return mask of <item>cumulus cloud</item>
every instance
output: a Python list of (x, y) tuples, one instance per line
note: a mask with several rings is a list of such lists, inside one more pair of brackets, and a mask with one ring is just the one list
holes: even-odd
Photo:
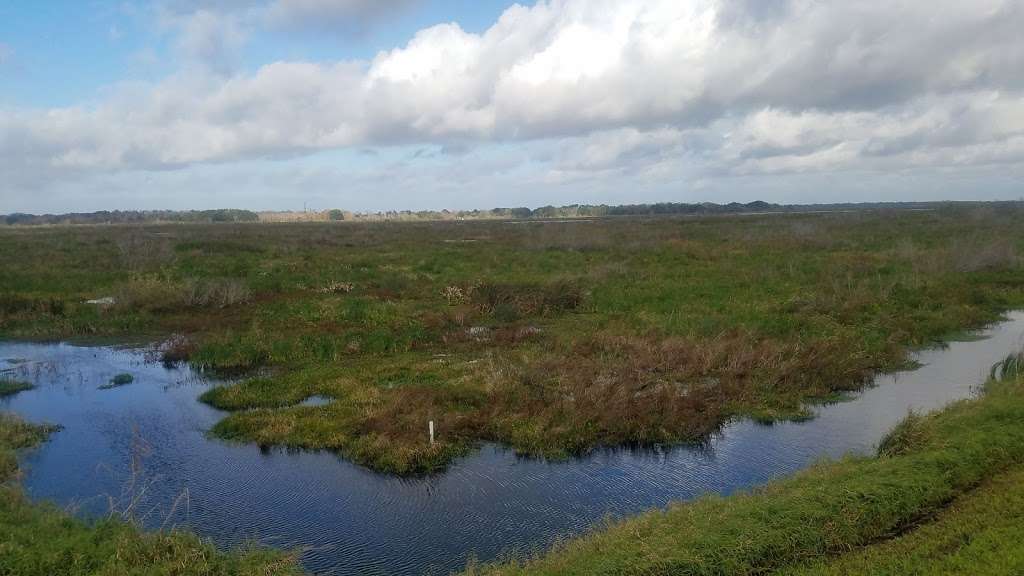
[(956, 93), (945, 97), (925, 96), (901, 106), (875, 111), (836, 112), (804, 111), (796, 113), (770, 108), (760, 110), (727, 127), (720, 126), (729, 135), (719, 150), (721, 159), (737, 172), (754, 173), (860, 168), (891, 169), (925, 166), (997, 164), (1024, 162), (1024, 101), (1019, 94), (1004, 94), (993, 91)]
[[(402, 47), (382, 52), (371, 60), (329, 63), (275, 62), (250, 73), (223, 76), (177, 75), (155, 85), (129, 87), (98, 106), (0, 112), (0, 173), (22, 165), (61, 170), (154, 170), (254, 158), (290, 157), (324, 149), (423, 144), (462, 150), (475, 143), (534, 142), (551, 157), (541, 163), (555, 179), (608, 172), (658, 174), (685, 160), (714, 176), (858, 169), (893, 170), (902, 166), (1015, 164), (1024, 161), (1024, 6), (1019, 0), (898, 0), (862, 2), (790, 0), (549, 0), (530, 7), (512, 5), (485, 33), (469, 33), (453, 22), (424, 29)], [(200, 6), (182, 17), (180, 49), (200, 60), (217, 62), (245, 41), (237, 12), (216, 12)], [(275, 0), (262, 14), (284, 26), (306, 20), (369, 18), (392, 3), (355, 0)]]

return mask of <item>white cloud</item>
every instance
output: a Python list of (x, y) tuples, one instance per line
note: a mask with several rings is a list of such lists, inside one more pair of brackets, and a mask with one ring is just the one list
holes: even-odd
[(200, 4), (168, 17), (181, 32), (179, 47), (191, 60), (204, 61), (225, 76), (178, 74), (152, 86), (126, 88), (98, 106), (0, 112), (0, 176), (18, 171), (21, 180), (59, 178), (68, 171), (154, 170), (267, 157), (284, 158), (337, 148), (414, 144), (471, 146), (475, 143), (529, 142), (549, 156), (538, 168), (559, 182), (612, 173), (663, 177), (674, 183), (697, 168), (710, 177), (851, 170), (893, 171), (909, 166), (1020, 164), (1024, 134), (1024, 7), (1019, 0), (899, 0), (860, 2), (793, 0), (549, 0), (530, 7), (512, 6), (483, 34), (468, 33), (454, 23), (423, 29), (404, 46), (380, 53), (369, 62), (275, 62), (247, 74), (229, 73), (248, 32), (245, 15), (256, 9), (266, 19), (288, 27), (310, 19), (366, 19), (385, 4), (361, 1), (277, 0), (270, 6), (238, 1), (235, 10), (220, 12)]
[(925, 96), (901, 106), (875, 111), (836, 112), (806, 111), (796, 113), (766, 108), (746, 116), (739, 123), (721, 122), (717, 128), (727, 135), (717, 155), (729, 169), (743, 173), (752, 173), (871, 168), (881, 170), (955, 164), (973, 164), (1024, 163), (1024, 100), (1020, 93), (1008, 94), (992, 91), (956, 93), (945, 97)]

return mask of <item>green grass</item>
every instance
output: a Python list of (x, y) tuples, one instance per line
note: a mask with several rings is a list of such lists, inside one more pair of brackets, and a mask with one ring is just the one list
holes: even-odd
[(134, 377), (130, 374), (126, 373), (122, 373), (116, 375), (108, 382), (98, 387), (99, 389), (104, 390), (116, 388), (130, 384), (134, 381)]
[(886, 439), (877, 458), (852, 458), (822, 464), (756, 490), (727, 497), (710, 496), (607, 525), (525, 562), (470, 567), (470, 573), (535, 575), (540, 574), (673, 574), (718, 575), (781, 573), (786, 574), (920, 574), (949, 573), (1016, 574), (1024, 561), (1024, 420), (1024, 381), (1019, 374), (989, 383), (983, 398), (959, 402), (934, 415), (911, 417)]
[(14, 395), (21, 392), (33, 389), (35, 387), (30, 383), (21, 381), (4, 379), (0, 379), (0, 397), (5, 397)]
[(29, 424), (12, 415), (0, 413), (0, 576), (109, 576), (148, 575), (243, 576), (296, 575), (301, 574), (294, 557), (281, 553), (253, 548), (227, 553), (216, 550), (212, 544), (184, 531), (142, 532), (135, 526), (119, 520), (105, 519), (90, 523), (72, 517), (50, 505), (30, 503), (17, 484), (16, 450), (28, 449), (46, 440), (57, 427)]
[[(532, 222), (337, 223), (114, 226), (0, 229), (0, 252), (24, 254), (0, 276), (0, 338), (173, 338), (164, 351), (167, 361), (186, 360), (212, 372), (260, 376), (208, 393), (203, 400), (230, 412), (212, 433), (234, 441), (333, 450), (374, 469), (402, 473), (437, 470), (483, 441), (502, 442), (528, 455), (563, 458), (603, 445), (688, 442), (698, 440), (731, 417), (749, 416), (766, 421), (808, 417), (805, 405), (859, 388), (871, 374), (903, 366), (908, 351), (987, 324), (1012, 307), (1024, 307), (1022, 207), (1008, 204), (998, 211), (955, 206), (934, 211), (692, 218), (613, 218), (564, 223)], [(313, 394), (337, 399), (327, 407), (294, 406)], [(437, 444), (429, 445), (426, 422), (437, 424)], [(110, 295), (114, 304), (85, 304)]]
[(959, 498), (950, 506), (919, 526), (897, 537), (858, 549), (834, 559), (826, 559), (795, 568), (779, 571), (781, 575), (802, 576), (874, 575), (940, 576), (947, 575), (1008, 576), (1024, 573), (1024, 468), (1018, 467), (985, 483), (977, 489)]
[(14, 416), (0, 411), (0, 483), (5, 483), (16, 479), (18, 468), (15, 451), (32, 447), (46, 440), (51, 433), (57, 431), (60, 427), (49, 425), (35, 425), (29, 424)]

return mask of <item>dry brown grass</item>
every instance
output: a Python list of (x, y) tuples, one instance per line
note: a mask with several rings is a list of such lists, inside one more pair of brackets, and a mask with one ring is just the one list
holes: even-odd
[(568, 447), (570, 452), (584, 450), (601, 441), (609, 443), (650, 443), (695, 440), (715, 429), (734, 409), (760, 403), (764, 394), (784, 403), (800, 397), (828, 394), (840, 381), (854, 388), (871, 372), (866, 362), (848, 349), (848, 343), (827, 340), (806, 346), (752, 338), (751, 334), (731, 332), (709, 340), (669, 339), (605, 333), (574, 343), (570, 349), (518, 364), (491, 357), (485, 367), (488, 397), (478, 418), (488, 437), (508, 442), (529, 452), (547, 453), (552, 445)]
[(116, 242), (117, 252), (121, 263), (127, 270), (137, 273), (143, 270), (155, 268), (162, 268), (172, 264), (176, 258), (174, 250), (174, 238), (166, 233), (154, 233), (139, 229), (118, 238)]

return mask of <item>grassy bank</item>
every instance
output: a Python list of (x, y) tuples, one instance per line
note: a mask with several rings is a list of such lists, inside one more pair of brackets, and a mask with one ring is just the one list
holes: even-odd
[(30, 448), (44, 441), (57, 428), (50, 426), (29, 424), (10, 414), (0, 413), (0, 576), (99, 576), (151, 575), (242, 576), (297, 575), (301, 573), (293, 557), (277, 552), (257, 550), (223, 553), (193, 535), (179, 531), (143, 533), (135, 525), (111, 519), (89, 523), (76, 519), (49, 505), (30, 503), (17, 484), (18, 467), (15, 451)]
[[(244, 373), (260, 369), (260, 377), (209, 392), (203, 400), (232, 413), (212, 430), (219, 437), (246, 442), (334, 450), (375, 469), (401, 473), (435, 470), (482, 441), (501, 441), (526, 454), (561, 457), (602, 445), (683, 442), (698, 439), (731, 417), (745, 415), (767, 420), (805, 416), (802, 403), (859, 387), (870, 374), (900, 366), (909, 349), (994, 320), (1007, 308), (1024, 306), (1024, 230), (1019, 224), (1024, 211), (1011, 205), (996, 211), (982, 207), (906, 212), (692, 218), (634, 218), (555, 222), (442, 222), (438, 223), (114, 226), (0, 230), (0, 251), (21, 255), (0, 278), (0, 338), (175, 336), (164, 346), (164, 357), (226, 372)], [(335, 399), (323, 407), (296, 405), (313, 394)], [(427, 421), (436, 423), (437, 443), (428, 444)]]
[(1019, 356), (999, 378), (990, 382), (982, 398), (957, 403), (935, 415), (910, 417), (893, 431), (882, 444), (877, 458), (853, 458), (821, 465), (749, 493), (724, 497), (708, 497), (612, 524), (521, 565), (513, 564), (478, 567), (469, 572), (484, 574), (702, 574), (934, 574), (938, 573), (1015, 574), (1024, 564), (1024, 529), (1020, 519), (1024, 513), (1024, 379)]
[(840, 556), (780, 571), (780, 574), (795, 576), (817, 576), (879, 574), (936, 576), (951, 575), (1015, 575), (1024, 573), (1024, 470), (1019, 466), (986, 482), (972, 492), (957, 499), (947, 508), (919, 527), (899, 536)]

